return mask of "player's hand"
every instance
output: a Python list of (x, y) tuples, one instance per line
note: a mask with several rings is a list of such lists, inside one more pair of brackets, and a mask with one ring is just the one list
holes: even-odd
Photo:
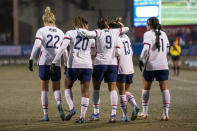
[(79, 29), (77, 30), (79, 34), (85, 37), (86, 37), (86, 30), (84, 29)]
[(29, 66), (28, 67), (30, 71), (33, 71), (33, 60), (29, 60)]
[(144, 63), (140, 60), (139, 63), (139, 67), (141, 72), (142, 72), (144, 67)]
[(50, 70), (52, 74), (54, 73), (55, 69), (55, 64), (53, 63), (52, 62)]

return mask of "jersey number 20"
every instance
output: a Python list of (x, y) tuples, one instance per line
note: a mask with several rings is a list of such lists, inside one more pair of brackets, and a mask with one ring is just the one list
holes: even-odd
[(82, 40), (82, 44), (81, 49), (85, 51), (87, 48), (89, 40), (87, 37), (82, 38), (81, 36), (77, 36), (76, 38), (77, 40), (75, 44), (74, 45), (74, 49), (76, 49), (80, 50), (80, 48), (79, 44)]

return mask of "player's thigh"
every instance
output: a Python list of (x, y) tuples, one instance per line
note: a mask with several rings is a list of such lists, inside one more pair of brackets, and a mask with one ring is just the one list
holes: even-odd
[(79, 79), (81, 83), (90, 82), (92, 74), (92, 69), (86, 68), (81, 68), (79, 71), (78, 79)]
[(50, 65), (39, 65), (39, 74), (40, 80), (46, 81), (50, 80)]
[(112, 82), (116, 82), (117, 80), (118, 74), (117, 65), (108, 65), (107, 71), (105, 72), (104, 77), (104, 81), (107, 83)]
[(107, 66), (105, 65), (94, 65), (93, 73), (92, 76), (96, 81), (101, 82), (103, 79), (105, 73), (107, 69)]

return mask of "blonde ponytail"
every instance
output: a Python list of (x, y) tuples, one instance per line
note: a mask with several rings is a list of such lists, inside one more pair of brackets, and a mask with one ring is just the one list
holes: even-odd
[(44, 23), (53, 24), (55, 24), (55, 19), (56, 21), (54, 14), (52, 12), (50, 7), (48, 5), (45, 9), (45, 12), (42, 17)]

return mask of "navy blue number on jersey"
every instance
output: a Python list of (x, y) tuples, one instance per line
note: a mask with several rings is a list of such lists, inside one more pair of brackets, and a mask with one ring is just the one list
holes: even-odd
[[(53, 35), (50, 34), (47, 35), (48, 40), (46, 44), (46, 48), (56, 48), (57, 49), (58, 47), (56, 45), (59, 42), (60, 38), (58, 35), (55, 35), (54, 38)], [(54, 45), (52, 45), (50, 44), (53, 41), (53, 39), (55, 39)], [(50, 44), (50, 45), (49, 44)]]
[[(82, 38), (81, 36), (77, 36), (76, 39), (76, 43), (74, 45), (74, 49), (78, 49), (78, 50), (82, 49), (84, 52), (86, 50), (88, 45), (89, 39), (86, 37)], [(81, 43), (82, 42), (81, 48), (79, 44)]]
[(131, 44), (130, 46), (128, 41), (124, 41), (123, 43), (124, 47), (125, 55), (129, 55), (130, 53)]
[(105, 41), (107, 45), (106, 46), (107, 49), (110, 49), (112, 45), (112, 41), (110, 40), (112, 40), (110, 35), (107, 35), (106, 37), (106, 41)]
[(160, 52), (160, 48), (162, 48), (162, 52), (164, 52), (164, 51), (163, 38), (162, 40), (161, 38), (161, 46), (162, 47), (158, 48), (158, 52)]

